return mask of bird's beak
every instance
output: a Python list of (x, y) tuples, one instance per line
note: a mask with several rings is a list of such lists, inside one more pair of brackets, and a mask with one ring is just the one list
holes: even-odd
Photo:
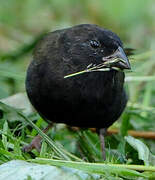
[(117, 67), (123, 70), (124, 69), (131, 69), (131, 67), (128, 59), (122, 47), (119, 46), (118, 48), (112, 55), (108, 56), (108, 59), (107, 59), (109, 62), (115, 60), (113, 59), (118, 59), (118, 61), (113, 63), (111, 63), (111, 67)]

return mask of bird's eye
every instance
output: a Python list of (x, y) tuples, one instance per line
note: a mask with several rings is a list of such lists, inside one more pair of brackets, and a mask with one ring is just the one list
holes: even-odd
[(94, 40), (92, 40), (91, 39), (90, 44), (93, 48), (98, 48), (100, 45), (100, 43)]

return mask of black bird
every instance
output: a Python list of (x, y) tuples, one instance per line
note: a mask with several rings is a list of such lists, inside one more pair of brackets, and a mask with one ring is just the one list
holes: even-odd
[[(42, 117), (49, 122), (62, 123), (72, 126), (91, 128), (91, 127), (99, 129), (102, 147), (103, 149), (104, 147), (103, 129), (107, 129), (111, 125), (119, 118), (125, 107), (127, 102), (127, 97), (123, 87), (124, 83), (124, 74), (123, 69), (130, 69), (130, 65), (127, 57), (123, 49), (123, 45), (119, 37), (114, 33), (110, 31), (93, 24), (82, 24), (69, 28), (55, 31), (47, 34), (37, 45), (34, 51), (34, 56), (32, 61), (28, 68), (26, 82), (26, 88), (27, 94), (32, 104)], [(94, 71), (81, 74), (68, 78), (63, 78), (67, 75), (86, 69), (91, 64), (97, 65), (103, 63), (103, 61), (109, 61), (115, 58), (123, 60), (106, 66), (111, 69), (108, 71)], [(112, 67), (117, 67), (123, 71), (120, 71)], [(103, 155), (105, 159), (104, 150)]]

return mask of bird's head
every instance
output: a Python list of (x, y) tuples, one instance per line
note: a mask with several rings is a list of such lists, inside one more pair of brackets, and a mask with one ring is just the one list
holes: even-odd
[[(73, 63), (79, 72), (80, 71), (84, 69), (85, 69), (90, 65), (95, 66), (93, 65), (98, 65), (104, 63), (105, 63), (108, 68), (113, 69), (113, 67), (117, 69), (118, 68), (122, 70), (126, 69), (130, 69), (130, 64), (128, 59), (123, 49), (123, 45), (119, 37), (114, 33), (108, 30), (102, 28), (96, 25), (84, 24), (76, 26), (72, 28), (66, 29), (65, 33), (61, 39), (63, 46), (64, 55), (64, 59), (66, 59)], [(114, 60), (118, 59), (118, 61)]]

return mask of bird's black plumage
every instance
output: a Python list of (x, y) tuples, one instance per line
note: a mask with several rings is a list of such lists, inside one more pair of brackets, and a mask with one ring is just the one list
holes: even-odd
[[(105, 159), (105, 153), (104, 138), (105, 130), (119, 118), (125, 107), (127, 102), (127, 97), (123, 87), (124, 83), (124, 74), (123, 69), (130, 69), (130, 65), (127, 57), (123, 49), (123, 45), (119, 37), (114, 33), (108, 30), (102, 28), (96, 25), (86, 24), (82, 24), (69, 28), (55, 31), (48, 34), (38, 43), (34, 51), (33, 61), (31, 63), (28, 68), (26, 80), (26, 90), (29, 98), (32, 104), (42, 117), (49, 122), (64, 123), (71, 126), (86, 127), (96, 127), (100, 135), (103, 159)], [(106, 72), (98, 68), (98, 71), (88, 72), (67, 78), (63, 78), (67, 76), (66, 75), (78, 72), (84, 70), (91, 65), (98, 65), (106, 62), (106, 67), (110, 70)], [(40, 138), (38, 135), (32, 142), (31, 144), (23, 148), (24, 151), (29, 151), (34, 147), (39, 150), (40, 146)], [(116, 58), (120, 60), (117, 62), (112, 61)], [(50, 125), (43, 131), (47, 131), (51, 125)], [(121, 71), (117, 71), (118, 67)]]
[[(26, 90), (29, 98), (32, 104), (40, 114), (42, 116), (49, 121), (52, 121), (58, 123), (65, 123), (72, 126), (102, 128), (106, 128), (119, 118), (125, 107), (127, 102), (127, 97), (123, 88), (124, 80), (124, 72), (113, 70), (106, 72), (91, 72), (64, 79), (65, 75), (80, 71), (86, 68), (90, 63), (97, 64), (102, 63), (102, 58), (112, 55), (119, 47), (123, 49), (123, 45), (119, 37), (114, 33), (108, 30), (102, 28), (96, 25), (86, 24), (78, 25), (71, 28), (54, 31), (46, 35), (37, 45), (34, 51), (34, 55), (33, 60), (28, 68), (26, 82)], [(127, 67), (121, 65), (122, 69), (129, 68), (129, 63)]]

